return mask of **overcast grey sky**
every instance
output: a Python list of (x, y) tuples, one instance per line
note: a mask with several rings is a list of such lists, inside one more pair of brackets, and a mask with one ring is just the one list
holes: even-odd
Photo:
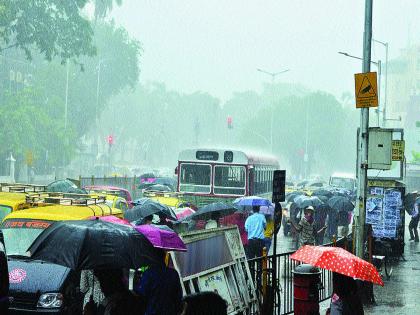
[[(234, 91), (260, 90), (263, 82), (270, 78), (256, 71), (257, 66), (274, 72), (288, 68), (292, 70), (279, 77), (280, 81), (301, 83), (314, 90), (324, 90), (339, 96), (345, 91), (353, 92), (353, 73), (361, 71), (361, 62), (337, 54), (342, 51), (361, 56), (364, 15), (364, 0), (280, 0), (274, 1), (218, 0), (124, 0), (122, 7), (114, 9), (113, 15), (117, 23), (126, 27), (131, 35), (141, 41), (144, 51), (141, 61), (141, 81), (161, 81), (171, 88), (182, 92), (205, 91), (226, 101)], [(420, 0), (374, 0), (373, 27), (373, 37), (390, 43), (390, 58), (398, 56), (400, 49), (406, 47), (409, 40), (413, 43), (420, 41)], [(384, 48), (380, 45), (374, 45), (371, 59), (385, 59)]]

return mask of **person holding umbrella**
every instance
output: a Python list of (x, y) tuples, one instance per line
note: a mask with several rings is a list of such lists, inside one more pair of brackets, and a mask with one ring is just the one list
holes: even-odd
[(309, 206), (304, 209), (304, 215), (297, 226), (293, 221), (289, 220), (290, 222), (299, 234), (299, 247), (306, 245), (315, 245), (315, 236), (322, 232), (326, 229), (326, 226), (322, 227), (319, 231), (316, 231), (314, 225), (314, 207)]
[(248, 259), (251, 259), (255, 257), (261, 257), (263, 253), (265, 235), (264, 234), (266, 227), (267, 222), (264, 215), (259, 213), (260, 209), (260, 206), (253, 206), (253, 214), (246, 219), (245, 224), (245, 229), (247, 233), (248, 237), (248, 252), (247, 250)]

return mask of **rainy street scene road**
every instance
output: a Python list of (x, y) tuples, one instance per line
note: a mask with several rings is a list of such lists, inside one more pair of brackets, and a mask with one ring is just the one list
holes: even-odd
[(0, 315), (30, 314), (51, 315), (349, 315), (420, 314), (419, 284), (420, 280), (420, 2), (416, 0), (396, 1), (360, 0), (262, 1), (152, 0), (0, 0)]

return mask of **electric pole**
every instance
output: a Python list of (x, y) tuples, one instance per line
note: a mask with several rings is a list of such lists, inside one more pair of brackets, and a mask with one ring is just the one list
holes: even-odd
[[(356, 255), (361, 258), (363, 258), (364, 248), (364, 243), (366, 208), (367, 174), (368, 162), (368, 139), (369, 117), (369, 107), (365, 108), (361, 108), (360, 123), (360, 128), (358, 146), (358, 161), (359, 165), (357, 165), (358, 180), (358, 184), (355, 219), (355, 237), (354, 235)], [(371, 56), (372, 28), (372, 14), (373, 0), (365, 0), (365, 18), (363, 42), (363, 73), (370, 72)]]

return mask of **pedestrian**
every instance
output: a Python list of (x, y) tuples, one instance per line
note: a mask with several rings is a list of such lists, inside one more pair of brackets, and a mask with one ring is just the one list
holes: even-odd
[(264, 232), (264, 247), (266, 248), (267, 254), (269, 251), (271, 246), (273, 234), (274, 234), (274, 217), (271, 215), (266, 214), (265, 216), (264, 214), (266, 221), (266, 228)]
[(418, 197), (415, 202), (411, 214), (411, 219), (409, 225), (410, 241), (419, 242), (419, 237), (417, 228), (419, 223), (420, 215), (419, 211), (420, 197)]
[(143, 314), (144, 310), (144, 303), (139, 299), (133, 296), (123, 281), (123, 271), (120, 269), (105, 269), (101, 270), (94, 270), (94, 275), (99, 281), (101, 290), (105, 296), (97, 308), (89, 302), (84, 309), (84, 315), (126, 315)]
[(227, 315), (227, 302), (218, 294), (214, 292), (201, 292), (193, 294), (186, 296), (183, 300), (183, 310), (181, 315)]
[(247, 233), (248, 239), (248, 248), (247, 255), (249, 260), (255, 257), (261, 257), (263, 253), (264, 243), (265, 235), (264, 237), (264, 232), (266, 228), (266, 220), (264, 215), (259, 213), (260, 207), (258, 206), (253, 206), (253, 214), (246, 219), (245, 224), (245, 229)]
[(329, 313), (326, 314), (335, 315), (364, 315), (363, 304), (358, 291), (358, 284), (356, 280), (350, 277), (337, 273), (333, 273), (333, 293), (330, 306)]
[(92, 303), (98, 306), (104, 298), (104, 296), (101, 290), (99, 280), (95, 276), (93, 270), (81, 270), (80, 288), (80, 292), (85, 295), (84, 296), (83, 310), (88, 302)]
[[(146, 304), (146, 309), (143, 315), (175, 315), (180, 313), (182, 309), (182, 289), (178, 272), (175, 269), (167, 267), (165, 264), (166, 253), (162, 250), (158, 249), (161, 259), (160, 264), (145, 267), (138, 284), (134, 286), (134, 292), (143, 298)], [(138, 314), (143, 314), (139, 312)]]
[(329, 206), (325, 203), (317, 207), (314, 213), (314, 227), (316, 231), (321, 230), (321, 232), (316, 235), (315, 239), (316, 245), (322, 245), (324, 242), (325, 229), (321, 229), (326, 225), (326, 221), (329, 210)]
[(304, 209), (304, 215), (297, 226), (293, 221), (289, 221), (299, 233), (299, 247), (306, 245), (315, 245), (315, 236), (317, 235), (326, 229), (326, 226), (322, 227), (320, 230), (316, 231), (314, 225), (314, 207), (310, 206)]

